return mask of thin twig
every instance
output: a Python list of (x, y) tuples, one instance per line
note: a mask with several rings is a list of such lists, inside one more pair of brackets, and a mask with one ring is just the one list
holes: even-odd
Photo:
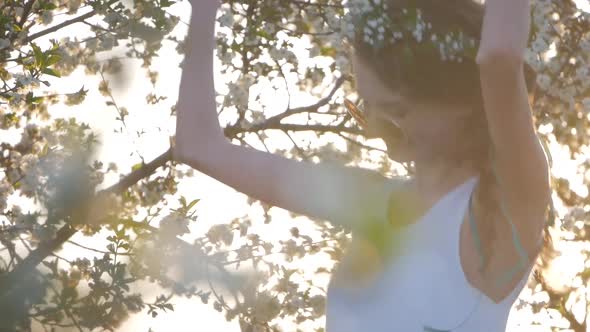
[[(111, 254), (110, 252), (97, 249), (85, 246), (71, 240), (68, 240), (67, 242), (84, 249), (95, 252), (103, 254)], [(119, 255), (126, 256), (133, 256), (133, 254), (129, 253), (118, 253)]]

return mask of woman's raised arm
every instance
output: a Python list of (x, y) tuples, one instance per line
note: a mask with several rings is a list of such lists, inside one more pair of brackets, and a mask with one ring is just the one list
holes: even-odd
[(189, 30), (187, 51), (181, 79), (179, 97), (177, 104), (177, 120), (175, 152), (180, 158), (185, 150), (185, 145), (189, 145), (193, 148), (206, 148), (207, 144), (215, 145), (226, 141), (217, 117), (215, 99), (213, 64), (213, 53), (215, 46), (215, 40), (214, 35), (216, 14), (219, 7), (219, 0), (208, 0), (192, 4), (192, 12)]
[(177, 113), (176, 143), (173, 149), (174, 159), (187, 164), (243, 193), (272, 205), (312, 217), (352, 226), (369, 218), (386, 219), (388, 198), (392, 191), (399, 187), (401, 180), (392, 180), (382, 176), (376, 172), (365, 169), (297, 161), (273, 154), (231, 144), (225, 137), (218, 121), (215, 102), (213, 67), (214, 29), (217, 7), (214, 0), (199, 2), (193, 6), (189, 35), (191, 50), (182, 73)]
[(524, 61), (524, 54), (530, 30), (530, 0), (486, 0), (481, 42), (476, 60), (479, 66), (484, 107), (494, 150), (494, 170), (500, 182), (500, 193), (506, 205), (506, 212), (514, 222), (521, 240), (526, 249), (538, 248), (545, 220), (545, 210), (550, 201), (549, 166), (542, 146), (536, 133), (529, 102), (523, 69)]

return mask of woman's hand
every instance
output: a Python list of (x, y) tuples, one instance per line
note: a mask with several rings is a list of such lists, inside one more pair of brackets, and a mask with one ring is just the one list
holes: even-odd
[(177, 106), (176, 133), (175, 142), (171, 141), (173, 159), (180, 162), (187, 163), (197, 155), (227, 142), (217, 116), (215, 99), (213, 57), (215, 46), (215, 27), (216, 13), (222, 0), (191, 0), (193, 4), (187, 39), (187, 51), (181, 77), (179, 96)]
[(476, 63), (482, 64), (491, 59), (515, 59), (518, 61), (524, 60), (524, 53), (530, 32), (530, 0), (487, 0), (486, 3), (480, 45), (476, 59)]
[(212, 10), (216, 12), (219, 8), (221, 5), (221, 0), (189, 0), (193, 12), (202, 10), (205, 11), (210, 11)]
[(188, 52), (187, 56), (190, 56), (193, 45), (199, 45), (196, 47), (215, 48), (215, 42), (214, 31), (217, 13), (221, 4), (221, 0), (191, 0), (192, 10), (190, 22), (190, 33), (189, 39)]

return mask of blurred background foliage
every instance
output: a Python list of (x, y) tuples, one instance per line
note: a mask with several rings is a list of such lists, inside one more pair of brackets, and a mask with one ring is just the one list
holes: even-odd
[[(300, 325), (307, 321), (321, 321), (324, 315), (326, 285), (313, 278), (301, 278), (303, 269), (285, 263), (324, 253), (333, 263), (312, 272), (328, 275), (350, 241), (349, 230), (317, 220), (313, 235), (291, 227), (288, 240), (267, 239), (250, 230), (251, 226), (274, 224), (267, 205), (258, 201), (266, 217), (256, 221), (246, 216), (212, 226), (200, 234), (190, 231), (198, 219), (198, 200), (177, 194), (177, 184), (193, 173), (170, 161), (170, 150), (147, 162), (139, 150), (130, 154), (138, 162), (130, 169), (119, 169), (117, 163), (98, 160), (96, 151), (101, 142), (92, 123), (55, 116), (51, 110), (59, 104), (74, 108), (83, 103), (89, 91), (99, 91), (106, 102), (87, 111), (114, 110), (121, 127), (112, 131), (131, 131), (130, 114), (143, 111), (119, 105), (112, 92), (126, 88), (128, 70), (121, 58), (141, 59), (146, 76), (155, 88), (160, 72), (151, 63), (165, 43), (172, 43), (180, 56), (186, 53), (187, 43), (172, 33), (182, 20), (168, 11), (179, 2), (166, 0), (77, 0), (4, 0), (0, 5), (0, 131), (21, 137), (17, 143), (0, 142), (0, 331), (28, 330), (34, 327), (50, 330), (116, 330), (130, 315), (142, 311), (153, 317), (174, 309), (174, 297), (195, 297), (230, 320), (237, 319), (243, 331), (279, 330), (281, 318)], [(300, 1), (296, 0), (225, 0), (218, 14), (217, 55), (222, 73), (236, 78), (227, 84), (228, 93), (218, 95), (218, 110), (224, 117), (225, 135), (235, 144), (258, 146), (294, 159), (370, 166), (389, 176), (399, 174), (381, 150), (365, 142), (361, 132), (342, 106), (342, 97), (354, 94), (349, 59), (342, 43), (340, 19), (345, 13), (343, 0)], [(588, 185), (590, 181), (589, 157), (590, 119), (590, 16), (570, 0), (533, 0), (533, 35), (526, 59), (539, 74), (534, 114), (539, 134), (546, 145), (557, 144), (577, 166), (576, 174), (563, 174), (554, 168), (553, 189), (558, 215), (554, 238), (558, 247), (576, 246), (583, 257), (574, 276), (547, 284), (531, 278), (529, 287), (533, 294), (528, 301), (519, 300), (517, 308), (530, 308), (548, 330), (587, 331), (590, 270), (588, 242), (590, 235)], [(283, 110), (268, 109), (249, 88), (265, 79), (296, 80), (296, 88), (318, 100), (304, 107), (291, 107), (291, 97)], [(79, 68), (101, 80), (97, 86), (87, 86), (87, 81), (53, 90), (51, 82), (64, 80)], [(165, 293), (149, 300), (131, 287), (141, 280), (160, 285)], [(147, 103), (164, 107), (165, 95), (150, 90), (144, 97)], [(291, 143), (288, 147), (270, 148), (271, 133), (282, 134)], [(19, 204), (8, 204), (8, 196), (31, 200), (38, 209), (25, 211)], [(55, 38), (51, 35), (83, 25), (91, 33)], [(318, 146), (303, 144), (303, 132), (328, 140)], [(74, 236), (103, 238), (100, 247), (74, 241)], [(81, 250), (80, 258), (64, 258), (66, 248)], [(119, 181), (104, 188), (105, 176), (119, 175)], [(97, 61), (98, 54), (110, 54), (115, 48), (122, 51), (104, 61)], [(303, 49), (293, 41), (308, 40), (310, 47)], [(269, 258), (277, 253), (285, 259), (281, 263)], [(167, 111), (172, 119), (176, 112), (173, 104)], [(334, 142), (341, 142), (346, 148), (340, 150)], [(368, 157), (373, 150), (381, 157)]]

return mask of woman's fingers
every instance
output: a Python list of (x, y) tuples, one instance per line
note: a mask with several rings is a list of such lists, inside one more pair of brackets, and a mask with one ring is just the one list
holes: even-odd
[(193, 10), (199, 10), (204, 9), (202, 10), (212, 9), (217, 10), (221, 5), (221, 0), (189, 0)]

